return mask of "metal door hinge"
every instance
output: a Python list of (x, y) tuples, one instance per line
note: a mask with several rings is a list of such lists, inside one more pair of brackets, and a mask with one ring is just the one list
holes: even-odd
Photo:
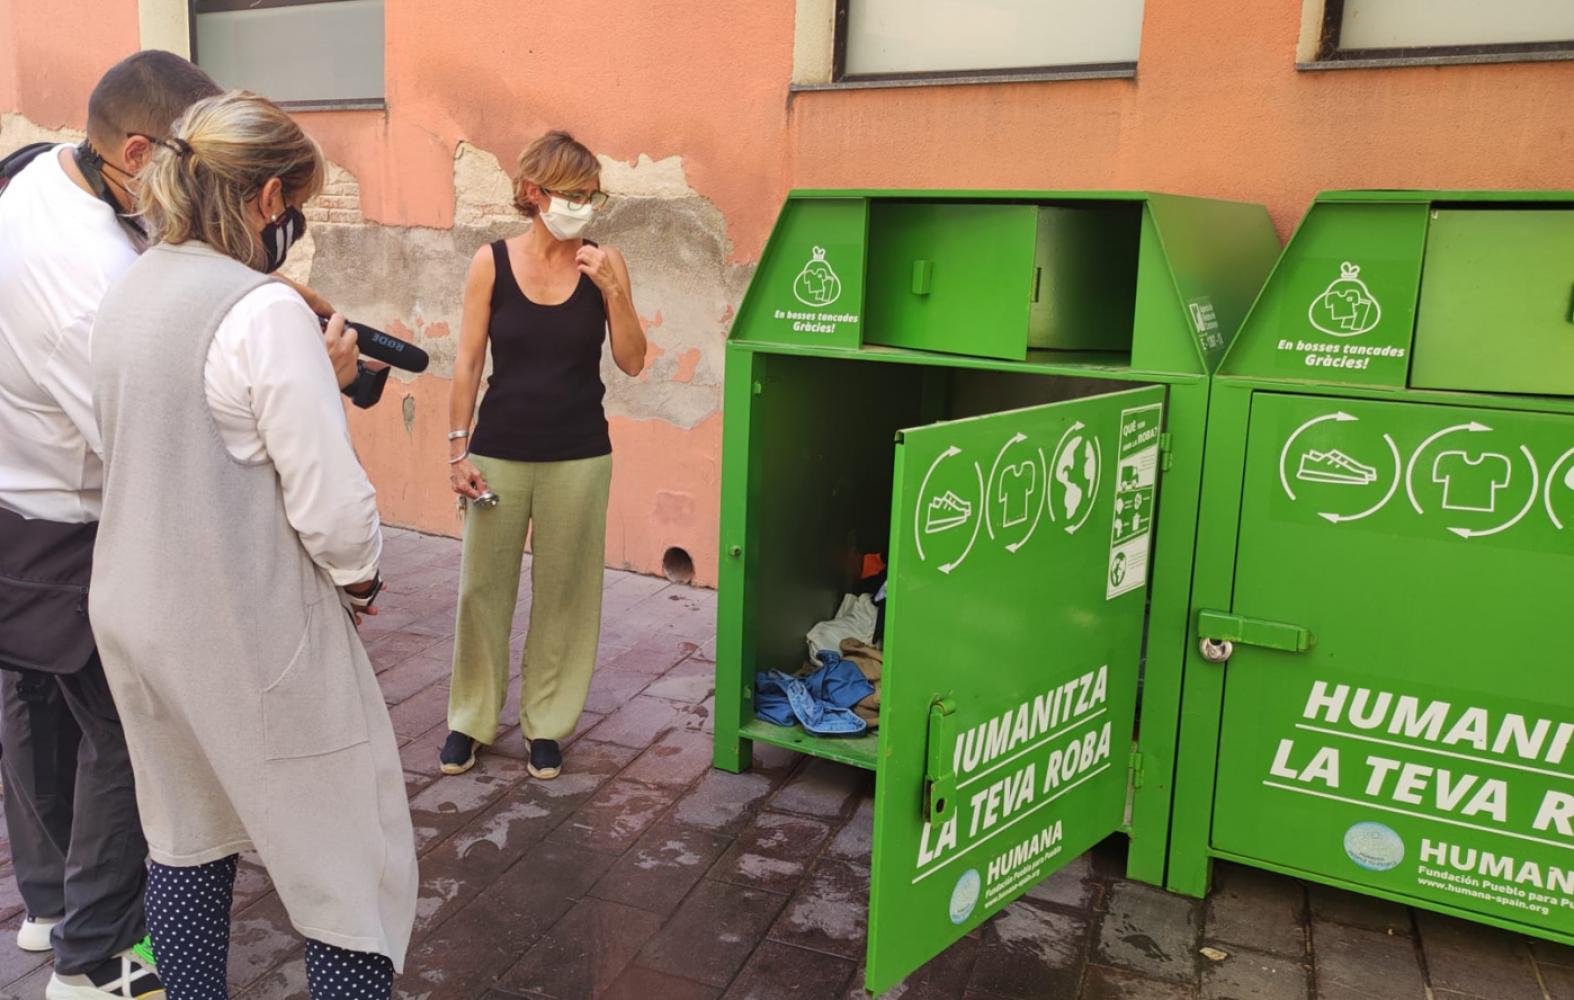
[(1141, 788), (1143, 784), (1144, 768), (1143, 753), (1139, 750), (1134, 750), (1131, 756), (1129, 768), (1130, 778), (1130, 784), (1133, 789)]
[(951, 698), (940, 698), (931, 703), (929, 718), (924, 810), (925, 818), (930, 824), (939, 824), (949, 819), (954, 812), (957, 789), (953, 758), (956, 741), (956, 704)]
[(1310, 629), (1299, 625), (1255, 619), (1226, 612), (1203, 610), (1198, 613), (1197, 625), (1199, 634), (1202, 638), (1202, 655), (1211, 662), (1226, 662), (1230, 657), (1235, 643), (1293, 653), (1306, 652), (1315, 645), (1315, 638)]
[(1160, 470), (1166, 472), (1171, 469), (1173, 462), (1173, 454), (1172, 449), (1173, 441), (1172, 434), (1166, 432), (1161, 434), (1159, 439), (1160, 459)]

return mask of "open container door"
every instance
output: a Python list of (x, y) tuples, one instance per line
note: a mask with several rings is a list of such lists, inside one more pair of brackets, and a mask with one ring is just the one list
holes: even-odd
[(872, 870), (866, 986), (877, 994), (896, 983), (1050, 874), (1120, 828), (1125, 816), (1164, 423), (1165, 388), (1148, 387), (903, 431), (896, 446), (888, 604)]

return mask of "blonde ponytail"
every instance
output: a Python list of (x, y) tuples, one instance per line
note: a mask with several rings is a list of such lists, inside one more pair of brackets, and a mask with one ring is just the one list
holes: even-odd
[(283, 111), (268, 100), (247, 92), (234, 91), (196, 102), (176, 123), (170, 140), (161, 143), (150, 164), (139, 175), (138, 206), (154, 240), (171, 244), (197, 240), (258, 270), (264, 265), (265, 253), (248, 217), (247, 207), (271, 178), (280, 177), (286, 199), (299, 204), (315, 196), (322, 187), (325, 167), (320, 147)]

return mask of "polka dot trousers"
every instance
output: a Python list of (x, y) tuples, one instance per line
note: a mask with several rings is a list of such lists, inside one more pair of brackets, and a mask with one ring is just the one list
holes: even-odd
[[(146, 911), (159, 973), (170, 1000), (228, 1000), (227, 971), (233, 892), (239, 858), (233, 856), (201, 866), (175, 868), (152, 864), (146, 888)], [(389, 1000), (392, 995), (393, 970), (391, 961), (383, 955), (350, 951), (309, 939), (305, 945), (309, 992), (312, 1000)]]

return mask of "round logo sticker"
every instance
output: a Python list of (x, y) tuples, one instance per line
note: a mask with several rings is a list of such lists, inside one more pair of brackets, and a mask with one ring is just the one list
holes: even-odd
[(969, 869), (960, 876), (953, 890), (950, 901), (949, 915), (953, 924), (960, 925), (968, 919), (976, 907), (981, 891), (981, 877), (975, 869)]
[(1400, 864), (1404, 856), (1404, 843), (1396, 831), (1382, 823), (1368, 821), (1352, 825), (1344, 835), (1343, 844), (1347, 856), (1357, 865), (1366, 870), (1378, 872), (1391, 870)]

